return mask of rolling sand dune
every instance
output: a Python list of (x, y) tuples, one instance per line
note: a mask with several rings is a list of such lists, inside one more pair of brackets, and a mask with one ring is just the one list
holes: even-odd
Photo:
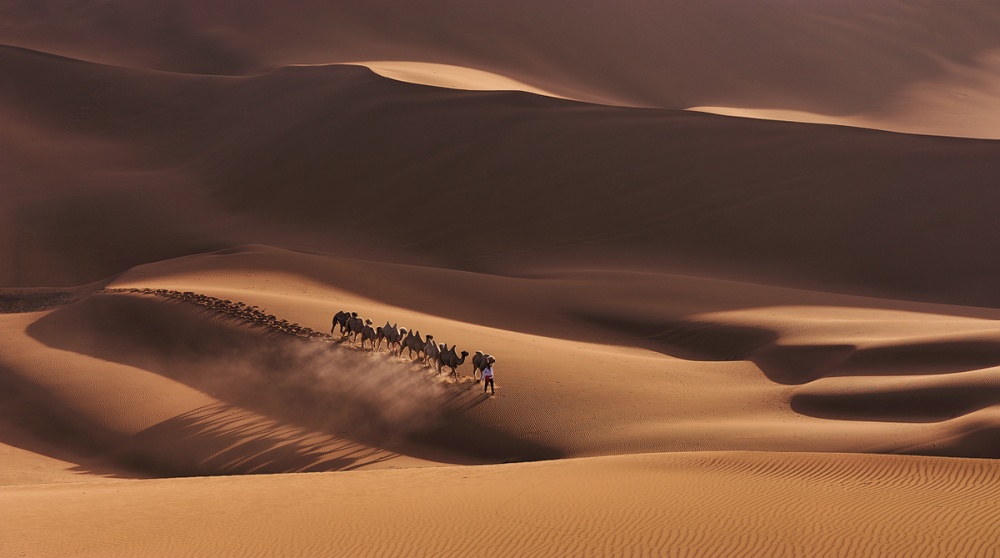
[[(992, 279), (996, 264), (985, 257), (1000, 226), (993, 216), (992, 185), (999, 148), (995, 142), (910, 136), (833, 127), (740, 120), (688, 113), (600, 107), (513, 93), (460, 92), (390, 82), (357, 67), (293, 67), (250, 78), (198, 77), (99, 66), (6, 48), (0, 56), (8, 72), (26, 77), (6, 98), (45, 137), (64, 137), (76, 117), (84, 136), (113, 137), (118, 144), (105, 161), (89, 155), (101, 173), (55, 162), (40, 169), (14, 167), (10, 180), (23, 201), (13, 203), (6, 284), (26, 286), (91, 283), (137, 263), (248, 242), (505, 274), (565, 261), (574, 265), (687, 270), (692, 273), (963, 304), (990, 305), (998, 302)], [(79, 185), (70, 193), (44, 187), (51, 182)], [(133, 168), (124, 175), (108, 177), (105, 169)]]
[[(280, 6), (267, 2), (230, 2), (152, 1), (73, 2), (66, 0), (44, 0), (13, 5), (0, 23), (0, 42), (99, 62), (180, 72), (244, 75), (291, 64), (321, 64), (370, 61), (437, 63), (499, 75), (557, 95), (598, 103), (679, 109), (690, 108), (785, 119), (841, 123), (916, 133), (997, 138), (1000, 88), (994, 60), (1000, 47), (1000, 8), (993, 2), (927, 0), (819, 3), (778, 0), (751, 3), (720, 0), (693, 3), (676, 0), (653, 3), (636, 0), (592, 2), (571, 11), (549, 3), (523, 1), (496, 3), (443, 0), (428, 3), (303, 1)], [(409, 79), (430, 83), (440, 80), (440, 75), (413, 67)]]
[[(999, 234), (1000, 124), (1000, 2), (587, 2), (571, 8), (543, 2), (243, 2), (32, 0), (0, 5), (0, 500), (0, 556), (631, 555), (712, 556), (996, 556), (1000, 414), (1000, 264), (992, 255)], [(410, 353), (366, 350), (331, 326), (340, 310), (411, 329), (468, 357), (454, 371), (439, 372)], [(497, 357), (496, 394), (485, 394), (468, 361), (477, 350)]]

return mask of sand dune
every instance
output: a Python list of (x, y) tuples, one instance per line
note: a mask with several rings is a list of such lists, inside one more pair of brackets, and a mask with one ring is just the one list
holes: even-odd
[(553, 93), (504, 76), (476, 69), (451, 65), (422, 62), (396, 61), (361, 61), (356, 64), (370, 69), (381, 76), (403, 82), (466, 90), (499, 91), (520, 91), (552, 97), (560, 97)]
[[(258, 247), (141, 266), (109, 286), (194, 292), (262, 308), (273, 316), (322, 332), (337, 309), (350, 308), (380, 323), (398, 323), (469, 351), (480, 350), (503, 356), (500, 399), (477, 399), (467, 363), (457, 383), (429, 373), (455, 393), (462, 418), (440, 415), (442, 392), (406, 383), (421, 376), (403, 359), (328, 354), (323, 339), (297, 347), (198, 304), (150, 295), (119, 293), (96, 295), (33, 320), (24, 333), (54, 349), (156, 373), (236, 406), (400, 454), (451, 462), (705, 449), (844, 451), (872, 450), (922, 453), (930, 442), (985, 435), (986, 426), (970, 430), (949, 421), (995, 405), (1000, 394), (983, 389), (995, 366), (998, 331), (993, 320), (961, 314), (962, 308), (897, 302), (895, 309), (867, 307), (880, 304), (867, 299), (656, 274), (603, 274), (563, 272), (562, 276), (518, 279), (306, 255)], [(690, 313), (700, 299), (732, 308), (761, 305), (759, 309)], [(954, 455), (991, 456), (989, 446), (969, 444), (953, 449)], [(384, 435), (408, 433), (393, 424), (407, 424), (417, 436), (402, 440)], [(278, 390), (262, 398), (259, 389), (269, 384)], [(914, 394), (922, 394), (922, 407), (912, 407)], [(394, 292), (378, 301), (391, 283)], [(164, 420), (151, 414), (146, 424)], [(455, 298), (461, 291), (479, 295)], [(401, 373), (405, 383), (390, 379)]]
[[(997, 467), (990, 461), (855, 455), (701, 453), (697, 454), (637, 455), (490, 466), (215, 479), (175, 479), (0, 488), (2, 526), (5, 551), (40, 556), (198, 556), (211, 546), (219, 556), (261, 555), (312, 556), (319, 554), (481, 556), (624, 553), (689, 556), (739, 555), (744, 556), (860, 555), (901, 556), (989, 555), (998, 543), (996, 531)], [(30, 519), (39, 515), (65, 527), (54, 533)], [(77, 544), (80, 539), (98, 541), (84, 548)]]
[(661, 108), (717, 107), (720, 111), (753, 115), (835, 122), (907, 132), (997, 138), (998, 81), (991, 61), (1000, 45), (996, 32), (1000, 10), (993, 2), (842, 2), (835, 5), (782, 1), (749, 4), (724, 0), (701, 2), (596, 2), (572, 11), (544, 3), (521, 1), (495, 4), (447, 0), (411, 5), (386, 0), (364, 3), (303, 1), (280, 7), (268, 2), (244, 2), (234, 11), (227, 3), (130, 1), (89, 3), (48, 0), (11, 7), (0, 27), (0, 42), (116, 65), (210, 74), (244, 75), (291, 64), (325, 64), (376, 60), (443, 64), (499, 75), (557, 95), (593, 102)]
[[(7, 49), (2, 58), (13, 75), (45, 67), (44, 80), (26, 75), (7, 102), (43, 136), (61, 138), (77, 113), (85, 136), (114, 137), (117, 144), (104, 159), (84, 154), (100, 173), (57, 161), (38, 170), (14, 167), (11, 182), (24, 199), (14, 202), (10, 236), (26, 240), (8, 246), (7, 284), (28, 286), (93, 282), (135, 264), (247, 242), (496, 273), (511, 273), (559, 262), (580, 266), (680, 269), (695, 274), (963, 304), (994, 305), (993, 262), (982, 257), (999, 231), (990, 211), (997, 145), (993, 142), (909, 136), (841, 128), (739, 120), (679, 112), (610, 108), (512, 93), (462, 92), (390, 82), (357, 67), (292, 67), (250, 78), (201, 77), (112, 68)], [(60, 90), (90, 101), (64, 103)], [(125, 176), (107, 176), (107, 168), (132, 168)], [(68, 183), (81, 188), (62, 195)], [(39, 158), (53, 152), (40, 145)], [(938, 263), (929, 271), (926, 257)]]
[[(1000, 229), (994, 189), (1000, 174), (999, 2), (950, 2), (590, 2), (572, 8), (537, 2), (243, 2), (31, 0), (0, 7), (0, 390), (0, 556), (380, 555), (990, 556), (997, 546), (996, 482), (1000, 435), (1000, 264), (991, 256)], [(407, 327), (457, 350), (497, 357), (497, 394), (485, 394), (468, 361), (442, 374), (409, 355), (367, 350), (330, 329), (337, 310)]]

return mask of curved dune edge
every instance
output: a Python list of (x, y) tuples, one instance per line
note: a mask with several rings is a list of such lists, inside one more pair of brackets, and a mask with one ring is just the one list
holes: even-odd
[(416, 61), (359, 61), (338, 63), (338, 65), (364, 66), (382, 77), (404, 82), (437, 87), (477, 91), (517, 91), (558, 98), (568, 98), (507, 76), (479, 69), (448, 64)]
[[(977, 139), (1000, 139), (1000, 111), (993, 110), (1000, 97), (1000, 81), (991, 77), (1000, 74), (1000, 50), (981, 55), (974, 66), (947, 65), (943, 76), (911, 84), (896, 94), (883, 108), (869, 113), (847, 114), (826, 114), (792, 109), (725, 106), (695, 106), (682, 108), (687, 111), (749, 119), (843, 126), (899, 133)], [(564, 90), (560, 93), (497, 73), (473, 67), (422, 61), (348, 61), (335, 64), (362, 66), (385, 78), (403, 82), (428, 86), (471, 91), (517, 91), (549, 97), (610, 106), (653, 109), (653, 105), (599, 95), (596, 91), (574, 91)], [(310, 64), (292, 64), (289, 66), (310, 66)]]
[[(792, 109), (725, 106), (695, 106), (682, 108), (687, 111), (749, 119), (842, 126), (899, 133), (990, 140), (1000, 139), (1000, 112), (993, 109), (1000, 101), (1000, 81), (991, 76), (1000, 75), (1000, 50), (978, 56), (977, 64), (972, 66), (946, 65), (944, 75), (908, 85), (877, 111), (854, 114), (826, 114)], [(610, 106), (653, 109), (653, 105), (600, 95), (595, 91), (574, 91), (564, 90), (560, 93), (510, 77), (478, 68), (422, 61), (355, 61), (336, 64), (363, 66), (388, 79), (427, 86), (474, 91), (517, 91), (549, 97)], [(676, 108), (666, 106), (656, 108)]]
[[(501, 461), (668, 451), (724, 450), (900, 452), (975, 457), (995, 456), (1000, 395), (994, 387), (1000, 348), (995, 312), (819, 293), (648, 272), (550, 270), (535, 276), (518, 278), (329, 257), (258, 246), (243, 247), (140, 266), (110, 282), (106, 291), (45, 313), (7, 314), (2, 320), (12, 353), (0, 355), (4, 374), (20, 391), (43, 390), (34, 400), (52, 417), (41, 424), (87, 426), (82, 435), (96, 448), (136, 448), (127, 456), (162, 466), (128, 471), (130, 460), (109, 460), (98, 468), (79, 455), (51, 451), (44, 431), (13, 445), (76, 464), (84, 471), (161, 476), (299, 471)], [(243, 372), (257, 369), (247, 357), (219, 359), (249, 346), (268, 359), (283, 353), (273, 334), (307, 345), (310, 339), (326, 340), (332, 314), (347, 308), (381, 323), (388, 319), (468, 351), (485, 350), (499, 358), (498, 395), (483, 402), (472, 388), (457, 430), (438, 432), (420, 452), (349, 439), (336, 454), (338, 429), (321, 420), (319, 434), (334, 435), (321, 445), (307, 442), (315, 429), (288, 429), (291, 418), (311, 424), (322, 416), (298, 413), (288, 401), (302, 385), (293, 383), (276, 408), (253, 396), (263, 384)], [(415, 392), (394, 392), (378, 385), (378, 401), (414, 401)], [(253, 431), (238, 451), (224, 451), (227, 437)], [(287, 378), (290, 363), (279, 359), (263, 377)], [(458, 374), (471, 388), (471, 364), (464, 364)], [(290, 450), (269, 460), (266, 453), (277, 446)], [(291, 362), (311, 368), (311, 357)]]
[[(373, 467), (418, 467), (437, 463), (366, 444), (332, 433), (290, 422), (272, 414), (225, 402), (211, 394), (215, 389), (196, 389), (182, 380), (114, 358), (110, 360), (52, 348), (24, 333), (46, 314), (0, 315), (0, 328), (8, 351), (0, 356), (0, 453), (5, 461), (0, 484), (52, 483), (101, 476), (130, 478), (336, 470)], [(122, 355), (143, 348), (122, 340), (109, 339)]]
[[(999, 299), (990, 276), (1000, 265), (982, 257), (1000, 227), (988, 212), (1000, 143), (881, 133), (839, 127), (738, 120), (688, 112), (614, 108), (506, 92), (482, 93), (423, 87), (388, 80), (360, 67), (290, 68), (244, 78), (183, 75), (100, 66), (0, 48), (0, 65), (19, 78), (17, 91), (1, 104), (15, 107), (19, 125), (0, 132), (34, 167), (13, 166), (13, 179), (24, 191), (11, 202), (10, 240), (0, 239), (0, 252), (11, 264), (0, 267), (0, 283), (28, 285), (75, 285), (108, 277), (136, 264), (251, 242), (359, 254), (375, 259), (418, 262), (473, 271), (511, 271), (573, 259), (579, 264), (698, 270), (788, 284), (813, 284), (848, 291), (991, 306)], [(487, 228), (468, 208), (486, 199), (493, 211)], [(451, 204), (447, 219), (430, 219), (441, 199)], [(166, 105), (137, 119), (133, 110)], [(894, 208), (891, 227), (884, 214), (890, 200)], [(560, 207), (559, 218), (548, 218), (551, 207)], [(341, 211), (346, 223), (329, 218)], [(28, 141), (38, 133), (48, 142)]]
[[(802, 291), (660, 273), (559, 269), (519, 278), (301, 254), (260, 246), (246, 247), (138, 267), (116, 280), (112, 287), (190, 290), (254, 304), (313, 329), (325, 328), (335, 310), (354, 309), (382, 324), (387, 318), (472, 351), (482, 349), (500, 358), (499, 393), (496, 403), (469, 410), (511, 435), (547, 444), (571, 456), (606, 455), (611, 453), (703, 449), (766, 449), (786, 451), (911, 451), (982, 457), (993, 445), (962, 441), (989, 432), (990, 418), (981, 424), (950, 419), (997, 405), (997, 393), (980, 388), (1000, 360), (1000, 336), (994, 312)], [(948, 388), (924, 398), (923, 408), (907, 410), (906, 399), (930, 385)], [(872, 391), (852, 407), (852, 393)], [(469, 375), (468, 363), (459, 372)]]
[[(295, 324), (253, 306), (194, 293), (155, 289), (109, 289), (35, 319), (26, 329), (28, 336), (69, 362), (103, 361), (123, 386), (108, 393), (89, 393), (85, 375), (71, 382), (58, 369), (34, 372), (13, 360), (10, 375), (55, 393), (41, 402), (57, 409), (61, 400), (91, 426), (85, 436), (111, 463), (140, 475), (175, 476), (333, 470), (373, 466), (396, 466), (413, 462), (486, 463), (559, 457), (559, 453), (511, 437), (478, 420), (457, 417), (464, 409), (488, 401), (465, 372), (453, 380), (402, 357), (362, 350), (350, 351), (327, 335)], [(149, 412), (135, 401), (151, 400), (160, 413)], [(89, 397), (77, 399), (74, 393), (87, 393)], [(201, 397), (185, 405), (194, 393)]]
[(994, 461), (838, 454), (711, 453), (646, 454), (502, 465), (323, 474), (101, 482), (0, 488), (0, 521), (6, 534), (3, 549), (12, 555), (49, 556), (200, 556), (210, 548), (214, 556), (276, 555), (287, 556), (345, 555), (486, 556), (649, 554), (715, 556), (981, 556), (1000, 544), (996, 503), (1000, 495), (1000, 464)]
[(904, 86), (878, 108), (854, 113), (836, 114), (776, 108), (761, 108), (750, 106), (692, 106), (685, 110), (735, 117), (792, 122), (838, 125), (911, 134), (995, 140), (1000, 138), (1000, 112), (996, 109), (1000, 99), (1000, 49), (988, 49), (964, 64), (942, 61), (939, 75), (915, 81)]
[[(812, 124), (831, 125), (909, 134), (990, 140), (1000, 139), (1000, 119), (992, 112), (955, 112), (961, 108), (948, 103), (929, 100), (927, 104), (934, 103), (938, 106), (927, 107), (932, 117), (902, 122), (878, 114), (866, 115), (832, 115), (784, 109), (740, 107), (700, 106), (685, 108), (689, 111), (740, 118)], [(928, 88), (936, 88), (935, 84), (928, 84)], [(955, 97), (964, 96), (956, 92)]]
[(863, 10), (853, 4), (735, 4), (731, 2), (599, 2), (574, 11), (526, 0), (511, 1), (501, 6), (444, 0), (431, 6), (376, 2), (346, 6), (311, 3), (278, 8), (266, 2), (246, 1), (238, 18), (227, 7), (182, 0), (170, 4), (110, 2), (83, 8), (61, 0), (42, 0), (9, 9), (0, 32), (1, 43), (128, 67), (216, 75), (247, 75), (291, 64), (324, 64), (364, 60), (416, 60), (489, 71), (568, 97), (611, 100), (613, 104), (670, 108), (702, 106), (754, 108), (816, 114), (877, 115), (876, 127), (913, 133), (994, 137), (1000, 94), (997, 67), (999, 9), (991, 2), (918, 2), (866, 4)]

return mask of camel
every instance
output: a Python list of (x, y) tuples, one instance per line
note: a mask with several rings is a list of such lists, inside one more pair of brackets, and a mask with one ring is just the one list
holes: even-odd
[(477, 372), (480, 372), (488, 367), (493, 365), (496, 361), (495, 357), (477, 350), (473, 356), (472, 361), (474, 366), (473, 375), (477, 382), (481, 380), (481, 376), (476, 377)]
[(351, 316), (351, 313), (347, 311), (339, 311), (334, 315), (331, 330), (331, 336), (339, 325), (340, 333), (342, 338), (348, 333), (348, 320)]
[(441, 351), (439, 346), (433, 339), (433, 335), (427, 334), (424, 349), (424, 364), (430, 366), (440, 373), (440, 366), (439, 357)]
[(364, 320), (358, 316), (356, 312), (352, 312), (347, 322), (348, 326), (347, 338), (348, 336), (352, 342), (357, 341), (359, 335), (361, 334), (365, 324)]
[(415, 332), (407, 332), (406, 336), (402, 339), (400, 351), (400, 357), (403, 349), (409, 350), (408, 356), (412, 358), (414, 353), (416, 351), (418, 359), (423, 351), (425, 343), (418, 330)]
[(406, 328), (400, 328), (395, 324), (390, 325), (387, 320), (386, 324), (378, 329), (378, 336), (376, 344), (376, 351), (380, 348), (382, 340), (386, 340), (390, 354), (395, 354), (397, 347), (401, 353), (402, 348), (401, 343), (403, 337), (407, 332)]
[(375, 349), (375, 344), (378, 334), (376, 330), (372, 325), (372, 319), (366, 319), (361, 332), (361, 348), (364, 349), (366, 340), (370, 342), (373, 352)]
[(446, 344), (441, 344), (441, 353), (439, 357), (441, 368), (448, 367), (452, 368), (452, 374), (458, 379), (457, 371), (457, 367), (462, 365), (465, 361), (468, 355), (468, 351), (462, 351), (460, 357), (456, 352), (456, 346), (452, 346), (449, 350)]

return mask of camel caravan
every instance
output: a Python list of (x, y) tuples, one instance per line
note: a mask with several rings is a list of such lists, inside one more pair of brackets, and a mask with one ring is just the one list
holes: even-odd
[[(465, 363), (469, 353), (465, 351), (457, 352), (457, 344), (450, 347), (445, 343), (438, 343), (430, 333), (423, 338), (419, 331), (411, 331), (387, 321), (384, 326), (374, 327), (372, 320), (360, 317), (356, 312), (340, 311), (335, 314), (332, 322), (331, 335), (335, 334), (339, 328), (340, 341), (358, 345), (363, 350), (380, 351), (384, 342), (390, 354), (401, 357), (405, 349), (408, 358), (417, 361), (441, 374), (445, 368), (450, 368), (450, 374), (458, 379), (457, 368)], [(473, 369), (472, 377), (478, 382), (482, 379), (482, 371), (496, 363), (495, 357), (481, 351), (477, 351), (472, 357)]]

